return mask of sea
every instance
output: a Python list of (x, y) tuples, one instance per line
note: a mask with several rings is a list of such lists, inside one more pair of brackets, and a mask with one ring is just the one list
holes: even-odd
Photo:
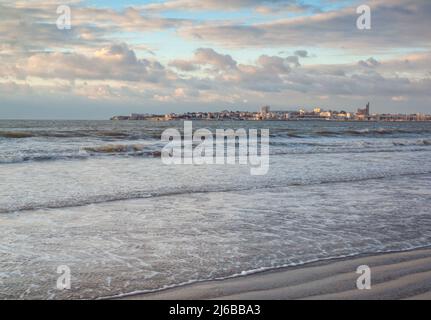
[[(161, 141), (161, 133), (168, 128), (183, 129), (183, 121), (160, 122), (146, 121), (42, 121), (0, 120), (0, 299), (98, 299), (154, 291), (200, 281), (237, 277), (261, 271), (356, 255), (407, 250), (431, 245), (431, 122), (250, 121), (193, 121), (193, 128), (224, 129), (270, 129), (269, 169), (266, 175), (251, 175), (248, 165), (165, 165), (159, 154), (165, 143)], [(66, 275), (70, 275), (70, 289), (57, 285)]]

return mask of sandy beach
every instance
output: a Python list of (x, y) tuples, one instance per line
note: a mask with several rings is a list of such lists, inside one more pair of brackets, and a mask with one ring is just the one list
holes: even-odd
[[(148, 300), (188, 300), (194, 299), (253, 300), (264, 299), (284, 300), (297, 299), (328, 300), (348, 299), (431, 299), (431, 248), (426, 248), (404, 252), (399, 252), (340, 259), (308, 264), (304, 266), (279, 269), (226, 280), (203, 282), (147, 294), (139, 294), (128, 296), (121, 299)], [(357, 267), (361, 265), (368, 265), (371, 269), (371, 276), (372, 286), (370, 290), (357, 290), (356, 281), (359, 276), (356, 272)]]

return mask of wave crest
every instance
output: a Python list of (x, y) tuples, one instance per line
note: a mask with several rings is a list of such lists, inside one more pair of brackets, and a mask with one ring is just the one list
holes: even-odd
[(33, 134), (29, 132), (11, 131), (2, 131), (4, 132), (0, 132), (0, 137), (13, 139), (17, 139), (28, 138), (33, 137)]
[(145, 149), (144, 145), (139, 144), (127, 145), (118, 144), (116, 145), (109, 145), (93, 147), (83, 147), (82, 149), (87, 152), (94, 153), (112, 154), (125, 153), (130, 153), (141, 152)]

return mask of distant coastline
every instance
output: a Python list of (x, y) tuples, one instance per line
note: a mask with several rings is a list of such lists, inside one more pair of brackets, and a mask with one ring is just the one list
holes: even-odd
[(128, 116), (114, 116), (109, 120), (116, 121), (136, 121), (140, 120), (161, 121), (190, 120), (223, 121), (227, 121), (231, 120), (238, 121), (328, 121), (339, 121), (396, 122), (424, 122), (431, 121), (431, 115), (421, 114), (386, 114), (370, 113), (370, 104), (368, 103), (364, 109), (359, 109), (354, 113), (344, 111), (324, 110), (320, 108), (314, 108), (313, 111), (307, 111), (303, 109), (296, 111), (271, 111), (269, 106), (262, 107), (260, 111), (256, 112), (244, 111), (230, 111), (226, 110), (219, 112), (191, 112), (178, 114), (172, 113), (163, 115), (153, 114), (132, 114)]
[(184, 120), (189, 121), (205, 121), (209, 122), (224, 121), (233, 121), (256, 122), (262, 121), (283, 122), (308, 122), (312, 121), (331, 122), (350, 122), (354, 123), (361, 122), (369, 123), (390, 122), (431, 122), (431, 119), (423, 120), (410, 120), (406, 119), (390, 120), (368, 120), (346, 119), (336, 119), (314, 118), (307, 118), (285, 119), (266, 119), (262, 120), (248, 119), (222, 118), (218, 119), (193, 118), (194, 117), (188, 118), (184, 117), (184, 118), (167, 119), (162, 115), (156, 115), (150, 116), (144, 119), (133, 119), (129, 118), (125, 119), (119, 119), (117, 115), (109, 119), (111, 121), (146, 121), (165, 122), (180, 121)]

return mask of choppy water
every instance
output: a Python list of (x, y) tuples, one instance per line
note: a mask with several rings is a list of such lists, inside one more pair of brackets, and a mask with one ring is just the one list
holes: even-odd
[[(182, 122), (122, 122), (0, 121), (0, 298), (94, 298), (162, 288), (192, 281), (227, 277), (257, 270), (355, 254), (408, 249), (431, 244), (431, 220), (429, 206), (431, 198), (431, 123), (256, 122), (194, 122), (194, 127), (221, 128), (270, 128), (270, 172), (264, 176), (251, 176), (249, 168), (242, 166), (164, 166), (159, 157), (161, 132), (168, 127), (182, 127)], [(58, 275), (55, 271), (60, 264), (70, 266), (72, 273), (72, 291), (59, 291), (55, 288)]]

